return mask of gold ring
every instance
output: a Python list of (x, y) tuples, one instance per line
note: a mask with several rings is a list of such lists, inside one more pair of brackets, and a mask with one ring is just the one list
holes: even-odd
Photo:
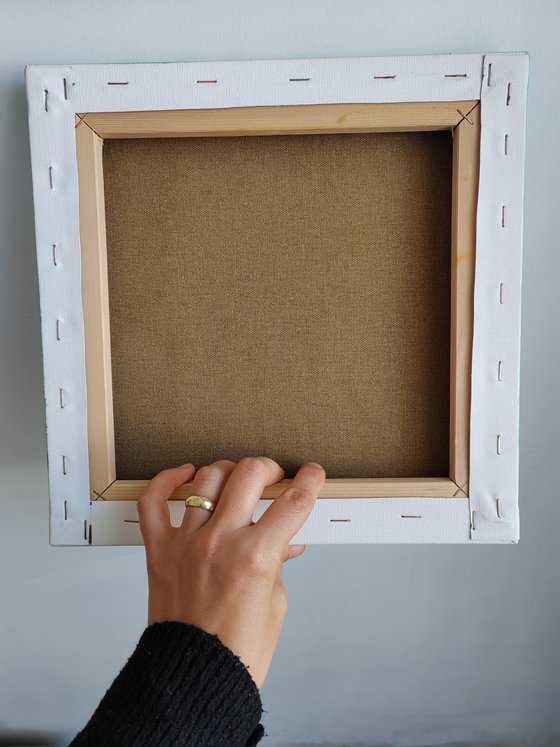
[(185, 506), (193, 506), (202, 508), (209, 511), (209, 512), (213, 512), (215, 508), (215, 503), (207, 498), (202, 496), (194, 495), (190, 495), (185, 501)]

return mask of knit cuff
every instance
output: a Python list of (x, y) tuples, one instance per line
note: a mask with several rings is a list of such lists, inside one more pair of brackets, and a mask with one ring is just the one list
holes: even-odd
[(89, 723), (72, 743), (72, 747), (97, 744), (137, 747), (151, 745), (217, 747), (221, 745), (232, 747), (251, 747), (259, 742), (265, 732), (259, 723), (262, 713), (262, 706), (258, 689), (244, 664), (217, 636), (208, 633), (195, 626), (177, 622), (163, 622), (151, 625), (144, 631), (134, 652), (104, 697)]

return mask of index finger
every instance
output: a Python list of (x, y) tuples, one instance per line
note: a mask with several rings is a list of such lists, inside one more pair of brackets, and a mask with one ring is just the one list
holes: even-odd
[(137, 504), (141, 531), (145, 544), (156, 535), (160, 535), (171, 528), (169, 508), (167, 502), (175, 489), (191, 479), (196, 470), (193, 464), (187, 464), (182, 466), (161, 471), (151, 480), (142, 496), (138, 499)]
[(324, 469), (316, 463), (308, 463), (299, 469), (290, 486), (275, 498), (273, 502), (253, 527), (253, 531), (258, 534), (267, 547), (275, 547), (279, 552), (283, 551), (304, 524), (313, 509), (319, 493), (324, 484), (326, 475)]

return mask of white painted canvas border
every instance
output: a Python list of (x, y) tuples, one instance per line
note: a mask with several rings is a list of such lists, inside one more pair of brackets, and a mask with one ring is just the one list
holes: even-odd
[[(481, 100), (482, 127), (475, 283), (471, 431), (470, 500), (411, 498), (320, 500), (312, 516), (294, 541), (309, 543), (419, 543), (516, 542), (518, 538), (518, 445), (520, 309), (525, 118), (528, 58), (525, 53), (381, 57), (56, 66), (28, 66), (26, 70), (41, 311), (49, 472), (51, 543), (56, 545), (135, 544), (141, 542), (134, 502), (89, 502), (86, 390), (78, 211), (78, 184), (73, 115), (86, 111), (129, 111), (274, 105)], [(172, 511), (176, 521), (183, 506), (173, 503)], [(270, 502), (262, 500), (254, 517), (258, 517)], [(53, 244), (57, 249), (58, 265), (52, 263)], [(200, 85), (198, 80), (216, 80), (215, 85)], [(64, 407), (60, 406), (60, 391), (64, 391)]]

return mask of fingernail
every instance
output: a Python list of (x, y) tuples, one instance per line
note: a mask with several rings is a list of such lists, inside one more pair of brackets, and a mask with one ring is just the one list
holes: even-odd
[(309, 464), (317, 467), (321, 469), (325, 469), (321, 465), (315, 462), (311, 462), (307, 464)]
[(195, 466), (191, 463), (187, 463), (185, 464), (184, 464), (179, 467), (180, 469), (184, 469), (189, 467), (193, 467)]
[(289, 559), (291, 559), (300, 555), (306, 550), (305, 545), (293, 545), (290, 549), (289, 555)]

